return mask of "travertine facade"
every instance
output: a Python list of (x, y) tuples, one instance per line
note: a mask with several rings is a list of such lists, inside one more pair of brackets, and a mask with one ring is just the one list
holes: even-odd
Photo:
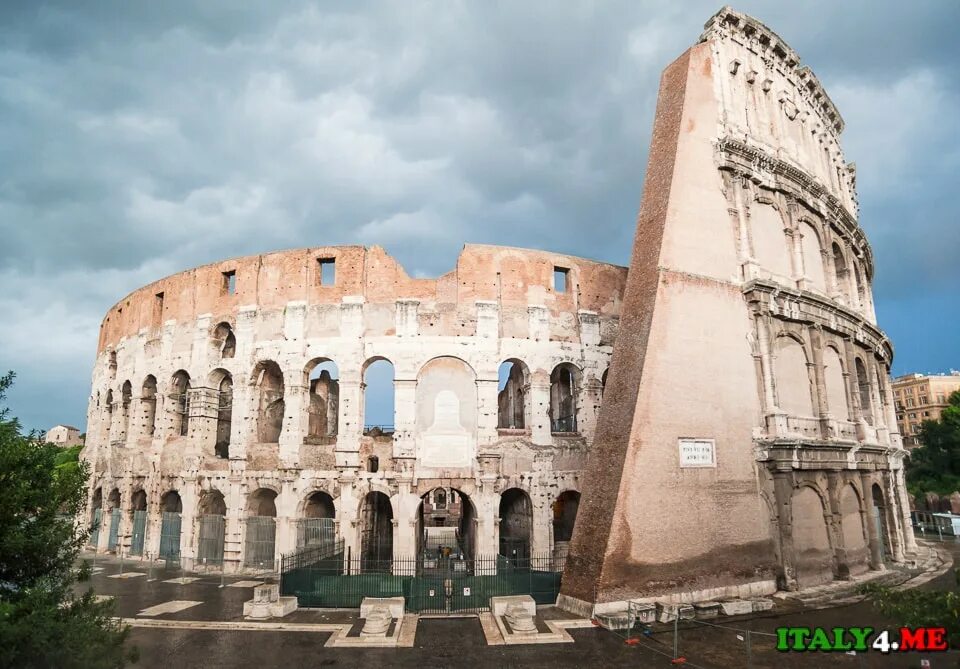
[(707, 23), (700, 41), (666, 69), (662, 79), (644, 191), (621, 320), (604, 401), (585, 476), (583, 495), (562, 587), (561, 604), (575, 610), (625, 607), (624, 599), (672, 596), (690, 599), (763, 593), (808, 586), (898, 561), (915, 549), (903, 481), (901, 448), (888, 378), (893, 348), (876, 325), (870, 286), (874, 271), (870, 248), (857, 222), (854, 166), (846, 163), (839, 145), (842, 118), (814, 75), (775, 33), (751, 18), (725, 7)]
[[(274, 533), (273, 556), (288, 552), (304, 541), (303, 518), (332, 517), (351, 555), (412, 556), (423, 548), (424, 525), (439, 524), (437, 488), (456, 503), (456, 518), (466, 550), (487, 556), (509, 549), (542, 554), (557, 549), (553, 536), (558, 503), (574, 509), (618, 322), (626, 268), (538, 251), (467, 244), (453, 271), (437, 279), (412, 279), (383, 249), (356, 247), (313, 248), (235, 259), (177, 274), (135, 291), (112, 308), (103, 323), (88, 415), (88, 445), (83, 455), (94, 466), (89, 511), (103, 510), (103, 529), (96, 538), (101, 550), (118, 548), (125, 553), (171, 554), (165, 535), (174, 536), (185, 565), (218, 560), (221, 552), (227, 570), (263, 564), (264, 531)], [(376, 360), (389, 360), (394, 369), (394, 425), (364, 430), (364, 372)], [(561, 546), (572, 530), (573, 516), (558, 524)], [(164, 512), (178, 515), (179, 529), (164, 526)], [(555, 289), (555, 271), (563, 275), (561, 290)], [(513, 362), (509, 376), (500, 367)]]

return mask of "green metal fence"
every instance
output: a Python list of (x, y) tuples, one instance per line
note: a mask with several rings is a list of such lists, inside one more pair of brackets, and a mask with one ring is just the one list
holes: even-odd
[(162, 514), (159, 552), (159, 557), (168, 560), (178, 560), (180, 555), (181, 531), (181, 514), (174, 512), (165, 512)]
[(119, 528), (121, 517), (121, 510), (118, 508), (114, 508), (111, 512), (108, 541), (107, 549), (111, 551), (115, 550), (118, 544), (119, 532)]
[(132, 533), (130, 551), (130, 555), (142, 555), (145, 543), (147, 514), (146, 510), (136, 510), (133, 514)]
[(255, 516), (246, 518), (244, 565), (248, 567), (254, 567), (273, 571), (275, 556), (276, 520), (272, 517)]
[(498, 555), (462, 560), (424, 556), (413, 558), (396, 558), (375, 564), (368, 559), (345, 559), (340, 541), (338, 547), (331, 550), (300, 551), (282, 557), (280, 578), (282, 594), (297, 596), (300, 607), (358, 608), (364, 597), (405, 597), (407, 610), (422, 613), (463, 613), (489, 610), (490, 597), (529, 594), (539, 604), (554, 604), (559, 593), (563, 563), (550, 556), (532, 556), (522, 560), (510, 559)]
[(197, 561), (200, 565), (218, 565), (223, 563), (225, 528), (225, 518), (220, 515), (201, 515), (199, 519), (199, 527)]

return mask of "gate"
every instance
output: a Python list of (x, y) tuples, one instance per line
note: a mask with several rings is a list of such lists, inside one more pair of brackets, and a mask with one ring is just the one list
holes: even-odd
[(90, 529), (88, 541), (88, 545), (97, 548), (98, 544), (101, 522), (101, 516), (102, 510), (98, 508), (93, 511), (93, 520)]
[(142, 555), (145, 541), (147, 513), (145, 510), (136, 510), (133, 514), (133, 524), (130, 551), (130, 555)]
[(159, 557), (168, 560), (178, 560), (180, 555), (181, 529), (181, 517), (180, 513), (172, 512), (164, 512), (162, 516), (160, 540), (159, 553)]
[(274, 517), (253, 516), (246, 519), (245, 548), (245, 555), (244, 566), (270, 570), (274, 570), (276, 522)]
[(223, 561), (225, 526), (224, 517), (220, 515), (201, 515), (199, 522), (199, 528), (197, 562), (204, 565), (220, 565)]
[(320, 545), (331, 546), (336, 542), (336, 533), (334, 519), (330, 518), (307, 518), (298, 520), (297, 531), (297, 545), (298, 549), (310, 546), (316, 546)]
[(121, 510), (118, 508), (114, 508), (111, 512), (111, 518), (109, 530), (108, 543), (107, 547), (110, 552), (116, 549), (118, 541), (119, 526), (121, 517)]

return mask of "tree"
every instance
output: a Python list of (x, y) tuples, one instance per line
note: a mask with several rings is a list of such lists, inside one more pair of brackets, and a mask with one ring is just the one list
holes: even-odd
[(912, 494), (921, 495), (926, 492), (934, 492), (940, 494), (947, 494), (960, 489), (960, 391), (955, 391), (949, 396), (948, 407), (944, 409), (938, 421), (923, 421), (919, 435), (921, 446), (912, 450), (906, 471), (908, 486)]
[[(897, 590), (886, 586), (867, 584), (860, 587), (860, 592), (869, 596), (873, 604), (878, 611), (900, 625), (910, 627), (933, 626), (931, 627), (946, 627), (949, 645), (952, 649), (960, 646), (960, 591), (946, 591), (911, 589), (907, 590)], [(957, 585), (960, 586), (960, 569), (955, 569)]]
[[(91, 589), (81, 595), (75, 594), (75, 584), (89, 575), (89, 567), (76, 567), (80, 549), (86, 539), (86, 532), (77, 528), (74, 518), (83, 510), (88, 470), (72, 452), (44, 442), (35, 434), (23, 435), (18, 421), (4, 407), (0, 412), (0, 667), (46, 667), (111, 669), (136, 660), (136, 650), (124, 647), (129, 630), (113, 617), (113, 602), (97, 602)], [(0, 403), (4, 400), (14, 376), (12, 372), (0, 377)]]

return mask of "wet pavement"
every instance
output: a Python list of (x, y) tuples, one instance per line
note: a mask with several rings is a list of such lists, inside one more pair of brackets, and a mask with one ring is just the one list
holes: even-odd
[[(175, 628), (134, 628), (129, 639), (140, 649), (140, 667), (258, 667), (416, 667), (420, 669), (446, 667), (672, 667), (673, 630), (668, 628), (638, 639), (636, 645), (626, 645), (623, 637), (599, 628), (569, 630), (576, 643), (521, 646), (487, 646), (477, 617), (459, 618), (422, 618), (419, 622), (413, 648), (369, 649), (324, 647), (330, 632), (203, 630)], [(813, 667), (892, 668), (919, 667), (920, 657), (930, 658), (933, 669), (960, 668), (960, 651), (946, 655), (894, 654), (885, 657), (874, 651), (856, 656), (837, 654), (781, 653), (774, 651), (772, 633), (778, 626), (869, 626), (877, 629), (894, 628), (894, 623), (877, 614), (868, 601), (838, 607), (771, 614), (743, 619), (718, 618), (708, 622), (739, 628), (735, 630), (689, 622), (679, 625), (678, 647), (687, 660), (683, 666), (711, 668), (739, 667), (788, 669)], [(247, 576), (225, 577), (213, 573), (189, 582), (171, 580), (198, 576), (173, 570), (151, 570), (126, 563), (123, 572), (138, 571), (142, 576), (111, 578), (119, 573), (119, 563), (99, 559), (91, 584), (97, 594), (115, 597), (119, 616), (132, 619), (153, 607), (176, 608), (169, 602), (186, 602), (190, 605), (179, 611), (152, 616), (167, 621), (242, 621), (242, 603), (252, 598), (253, 584), (264, 579)], [(281, 620), (285, 623), (323, 623), (356, 621), (356, 613), (302, 609)], [(943, 589), (956, 587), (952, 570), (920, 587)], [(943, 544), (954, 556), (955, 563), (960, 565), (960, 544)], [(746, 630), (752, 630), (748, 658)]]

